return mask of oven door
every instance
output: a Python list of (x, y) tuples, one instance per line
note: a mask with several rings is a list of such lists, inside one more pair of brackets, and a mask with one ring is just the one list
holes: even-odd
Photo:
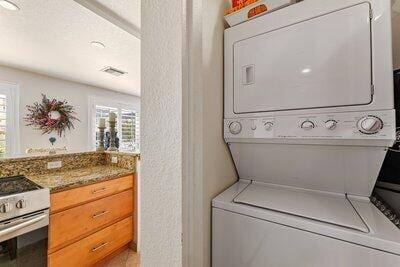
[(335, 107), (361, 105), (366, 105), (372, 102), (373, 98), (371, 52), (371, 31), (370, 6), (367, 2), (304, 21), (246, 39), (235, 42), (233, 48), (234, 110), (235, 114)]
[(26, 266), (45, 267), (47, 258), (47, 226), (49, 221), (48, 212), (49, 211), (45, 210), (5, 221), (0, 222), (0, 266), (20, 267)]

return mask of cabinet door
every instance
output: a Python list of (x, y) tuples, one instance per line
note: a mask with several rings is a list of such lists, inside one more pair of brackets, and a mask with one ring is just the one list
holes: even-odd
[(233, 47), (234, 63), (234, 113), (262, 112), (319, 108), (369, 104), (372, 100), (371, 28), (370, 13), (370, 4), (365, 3), (334, 12), (292, 25), (236, 42)]
[(114, 195), (73, 208), (57, 213), (50, 215), (49, 232), (49, 251), (50, 253), (78, 240), (83, 237), (96, 231), (103, 227), (108, 225), (125, 217), (132, 215), (133, 207), (133, 190), (128, 190), (115, 195)]
[(61, 267), (82, 266), (80, 267), (91, 266), (101, 260), (120, 248), (129, 243), (132, 239), (132, 217), (129, 217), (79, 241), (53, 253), (48, 256), (48, 267)]
[(51, 205), (50, 209), (51, 213), (55, 213), (80, 204), (85, 203), (129, 189), (133, 187), (133, 175), (129, 175), (123, 177), (110, 180), (89, 185), (63, 191), (51, 194)]

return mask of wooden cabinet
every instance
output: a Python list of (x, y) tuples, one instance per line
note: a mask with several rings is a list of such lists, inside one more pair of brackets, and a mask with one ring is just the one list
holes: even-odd
[(132, 221), (130, 218), (126, 218), (89, 236), (53, 253), (48, 255), (48, 263), (49, 267), (91, 266), (116, 250), (130, 242), (132, 235)]
[(49, 226), (48, 261), (48, 266), (90, 266), (132, 241), (134, 233), (134, 211), (135, 207), (134, 194), (135, 192), (133, 175), (112, 180), (89, 185), (60, 192), (51, 195), (51, 210)]
[(129, 189), (133, 188), (133, 176), (130, 175), (116, 179), (111, 180), (97, 183), (72, 189), (52, 194), (51, 195), (51, 203), (50, 212), (52, 213), (64, 210), (81, 204), (87, 202), (91, 201), (123, 191)]

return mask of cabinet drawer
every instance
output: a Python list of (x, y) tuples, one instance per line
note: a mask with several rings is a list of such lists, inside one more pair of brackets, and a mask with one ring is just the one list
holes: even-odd
[(106, 196), (114, 194), (128, 189), (133, 187), (133, 177), (134, 176), (130, 175), (119, 178), (76, 188), (64, 191), (57, 193), (51, 194), (51, 203), (50, 212), (52, 213), (56, 212), (90, 201)]
[(67, 266), (65, 267), (78, 266), (91, 266), (116, 250), (129, 243), (132, 239), (132, 217), (129, 217), (112, 225), (81, 240), (53, 253), (48, 255), (48, 267), (60, 267)]
[(50, 215), (49, 230), (49, 251), (50, 253), (79, 239), (107, 225), (127, 216), (132, 215), (133, 205), (133, 191), (131, 189), (126, 191), (79, 206), (60, 212)]

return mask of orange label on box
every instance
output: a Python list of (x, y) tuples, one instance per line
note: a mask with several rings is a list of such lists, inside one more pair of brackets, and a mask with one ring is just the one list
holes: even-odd
[(232, 0), (232, 7), (225, 10), (225, 15), (227, 15), (237, 11), (245, 7), (258, 1), (259, 0)]
[(234, 8), (238, 6), (239, 4), (239, 0), (232, 0), (232, 7)]
[(248, 14), (248, 18), (251, 18), (259, 14), (267, 11), (267, 6), (264, 4), (262, 4), (249, 10)]

